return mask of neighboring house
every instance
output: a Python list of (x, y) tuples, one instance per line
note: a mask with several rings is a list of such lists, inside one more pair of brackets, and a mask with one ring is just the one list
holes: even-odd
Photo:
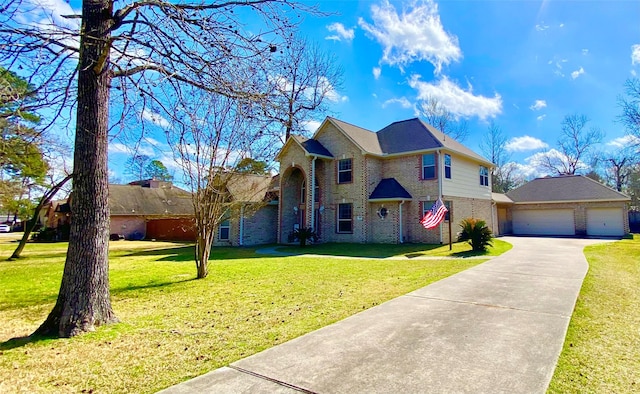
[[(489, 226), (493, 226), (490, 170), (493, 164), (471, 150), (417, 118), (394, 123), (375, 132), (327, 117), (311, 139), (294, 135), (287, 141), (277, 157), (280, 164), (280, 212), (277, 242), (286, 243), (295, 228), (313, 227), (323, 242), (390, 243), (415, 242), (434, 243), (449, 242), (448, 224), (451, 218), (453, 238), (459, 230), (458, 224), (463, 218), (473, 217), (485, 220)], [(418, 221), (440, 195), (452, 214), (437, 229), (425, 230)]]
[[(127, 239), (147, 239), (181, 241), (194, 241), (196, 237), (192, 194), (174, 185), (170, 182), (148, 179), (124, 185), (109, 184), (110, 226), (110, 233), (120, 235)], [(243, 174), (228, 184), (229, 194), (237, 210), (230, 214), (230, 219), (222, 221), (218, 229), (215, 245), (251, 245), (275, 242), (277, 223), (277, 188), (273, 182), (277, 177)], [(68, 226), (71, 216), (69, 200), (52, 201), (41, 211), (40, 220), (45, 227), (60, 229), (64, 225)]]
[(598, 236), (622, 236), (629, 233), (628, 206), (631, 198), (625, 195), (584, 176), (576, 175), (566, 175), (568, 176), (537, 178), (516, 189), (510, 191), (504, 195), (493, 195), (497, 206), (493, 216), (497, 218), (499, 234), (533, 235)]
[(121, 235), (128, 239), (153, 239), (160, 240), (193, 241), (195, 237), (191, 193), (177, 187), (170, 182), (150, 179), (135, 182), (125, 185), (109, 184), (110, 233)]
[(38, 224), (44, 229), (55, 229), (55, 238), (58, 240), (68, 240), (70, 220), (70, 205), (68, 199), (50, 201), (49, 203), (44, 205), (41, 210), (38, 217)]

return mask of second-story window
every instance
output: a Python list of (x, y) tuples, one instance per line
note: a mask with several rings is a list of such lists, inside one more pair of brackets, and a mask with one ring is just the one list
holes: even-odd
[(444, 157), (444, 162), (445, 178), (450, 179), (452, 178), (451, 171), (451, 155), (447, 154), (445, 154)]
[(338, 183), (352, 183), (352, 159), (350, 158), (348, 159), (343, 159), (338, 161)]
[(435, 156), (434, 152), (429, 154), (424, 154), (422, 157), (422, 179), (432, 179), (436, 178), (436, 167)]
[(483, 186), (488, 186), (489, 184), (489, 173), (488, 168), (484, 166), (480, 166), (479, 174), (480, 178), (480, 185)]

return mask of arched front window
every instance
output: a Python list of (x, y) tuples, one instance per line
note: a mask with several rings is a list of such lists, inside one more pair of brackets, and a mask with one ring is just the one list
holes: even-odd
[[(306, 201), (306, 182), (304, 179), (301, 184), (300, 193), (300, 203), (305, 203)], [(316, 177), (315, 184), (315, 189), (314, 202), (319, 202), (320, 198), (320, 189), (319, 184), (317, 179)]]

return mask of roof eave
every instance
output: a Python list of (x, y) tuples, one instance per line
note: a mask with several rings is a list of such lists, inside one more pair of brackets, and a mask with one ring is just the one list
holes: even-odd
[(535, 204), (547, 204), (570, 203), (578, 203), (601, 202), (630, 202), (630, 198), (626, 199), (599, 199), (577, 200), (563, 200), (541, 201), (516, 201), (512, 202), (516, 205)]
[(482, 160), (472, 156), (459, 151), (444, 147), (437, 147), (435, 148), (423, 149), (419, 150), (394, 153), (385, 153), (379, 154), (368, 152), (363, 152), (363, 154), (376, 157), (383, 158), (390, 158), (422, 154), (440, 151), (445, 151), (453, 153), (467, 158), (479, 163), (485, 164), (489, 168), (495, 168), (495, 164), (485, 160)]
[(335, 158), (332, 156), (328, 156), (320, 154), (315, 153), (311, 153), (305, 150), (305, 156), (308, 157), (316, 157), (324, 159), (332, 160)]
[(412, 198), (407, 198), (395, 197), (391, 198), (369, 198), (368, 201), (371, 202), (396, 202), (412, 200)]

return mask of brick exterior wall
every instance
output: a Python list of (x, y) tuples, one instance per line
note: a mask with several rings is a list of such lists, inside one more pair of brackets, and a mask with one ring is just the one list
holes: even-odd
[[(422, 202), (436, 200), (439, 194), (438, 179), (421, 180), (422, 155), (418, 154), (387, 158), (366, 155), (339, 130), (328, 121), (315, 137), (334, 156), (334, 160), (316, 159), (316, 174), (320, 187), (320, 200), (316, 207), (320, 209), (319, 217), (321, 242), (388, 243), (409, 242), (436, 243), (445, 242), (449, 240), (447, 222), (438, 228), (426, 231), (419, 222), (422, 215)], [(292, 211), (299, 201), (299, 186), (304, 177), (310, 184), (312, 158), (305, 156), (304, 150), (294, 142), (279, 155), (281, 173), (278, 242), (285, 243), (296, 219)], [(452, 230), (454, 241), (458, 230), (458, 224), (463, 218), (470, 217), (480, 218), (492, 225), (492, 204), (490, 199), (476, 199), (444, 195), (442, 199), (453, 202), (454, 220)], [(394, 178), (414, 197), (402, 204), (402, 217), (400, 217), (400, 201), (368, 202), (369, 197), (382, 178)], [(348, 234), (337, 233), (337, 222), (338, 206), (342, 203), (353, 204), (353, 232)], [(344, 184), (337, 183), (337, 162), (345, 158), (352, 158), (352, 182)], [(307, 202), (305, 211), (306, 225), (310, 226), (311, 214), (308, 202), (311, 198), (311, 188), (307, 186)], [(376, 214), (382, 206), (388, 209), (388, 215), (383, 219)], [(402, 226), (402, 239), (400, 232)]]
[[(244, 222), (244, 239), (242, 245), (247, 246), (274, 243), (277, 241), (277, 231), (278, 209), (278, 205), (267, 205), (262, 207), (254, 214), (246, 216)], [(239, 234), (239, 224), (237, 226)], [(238, 244), (239, 242), (239, 235), (238, 237)]]

